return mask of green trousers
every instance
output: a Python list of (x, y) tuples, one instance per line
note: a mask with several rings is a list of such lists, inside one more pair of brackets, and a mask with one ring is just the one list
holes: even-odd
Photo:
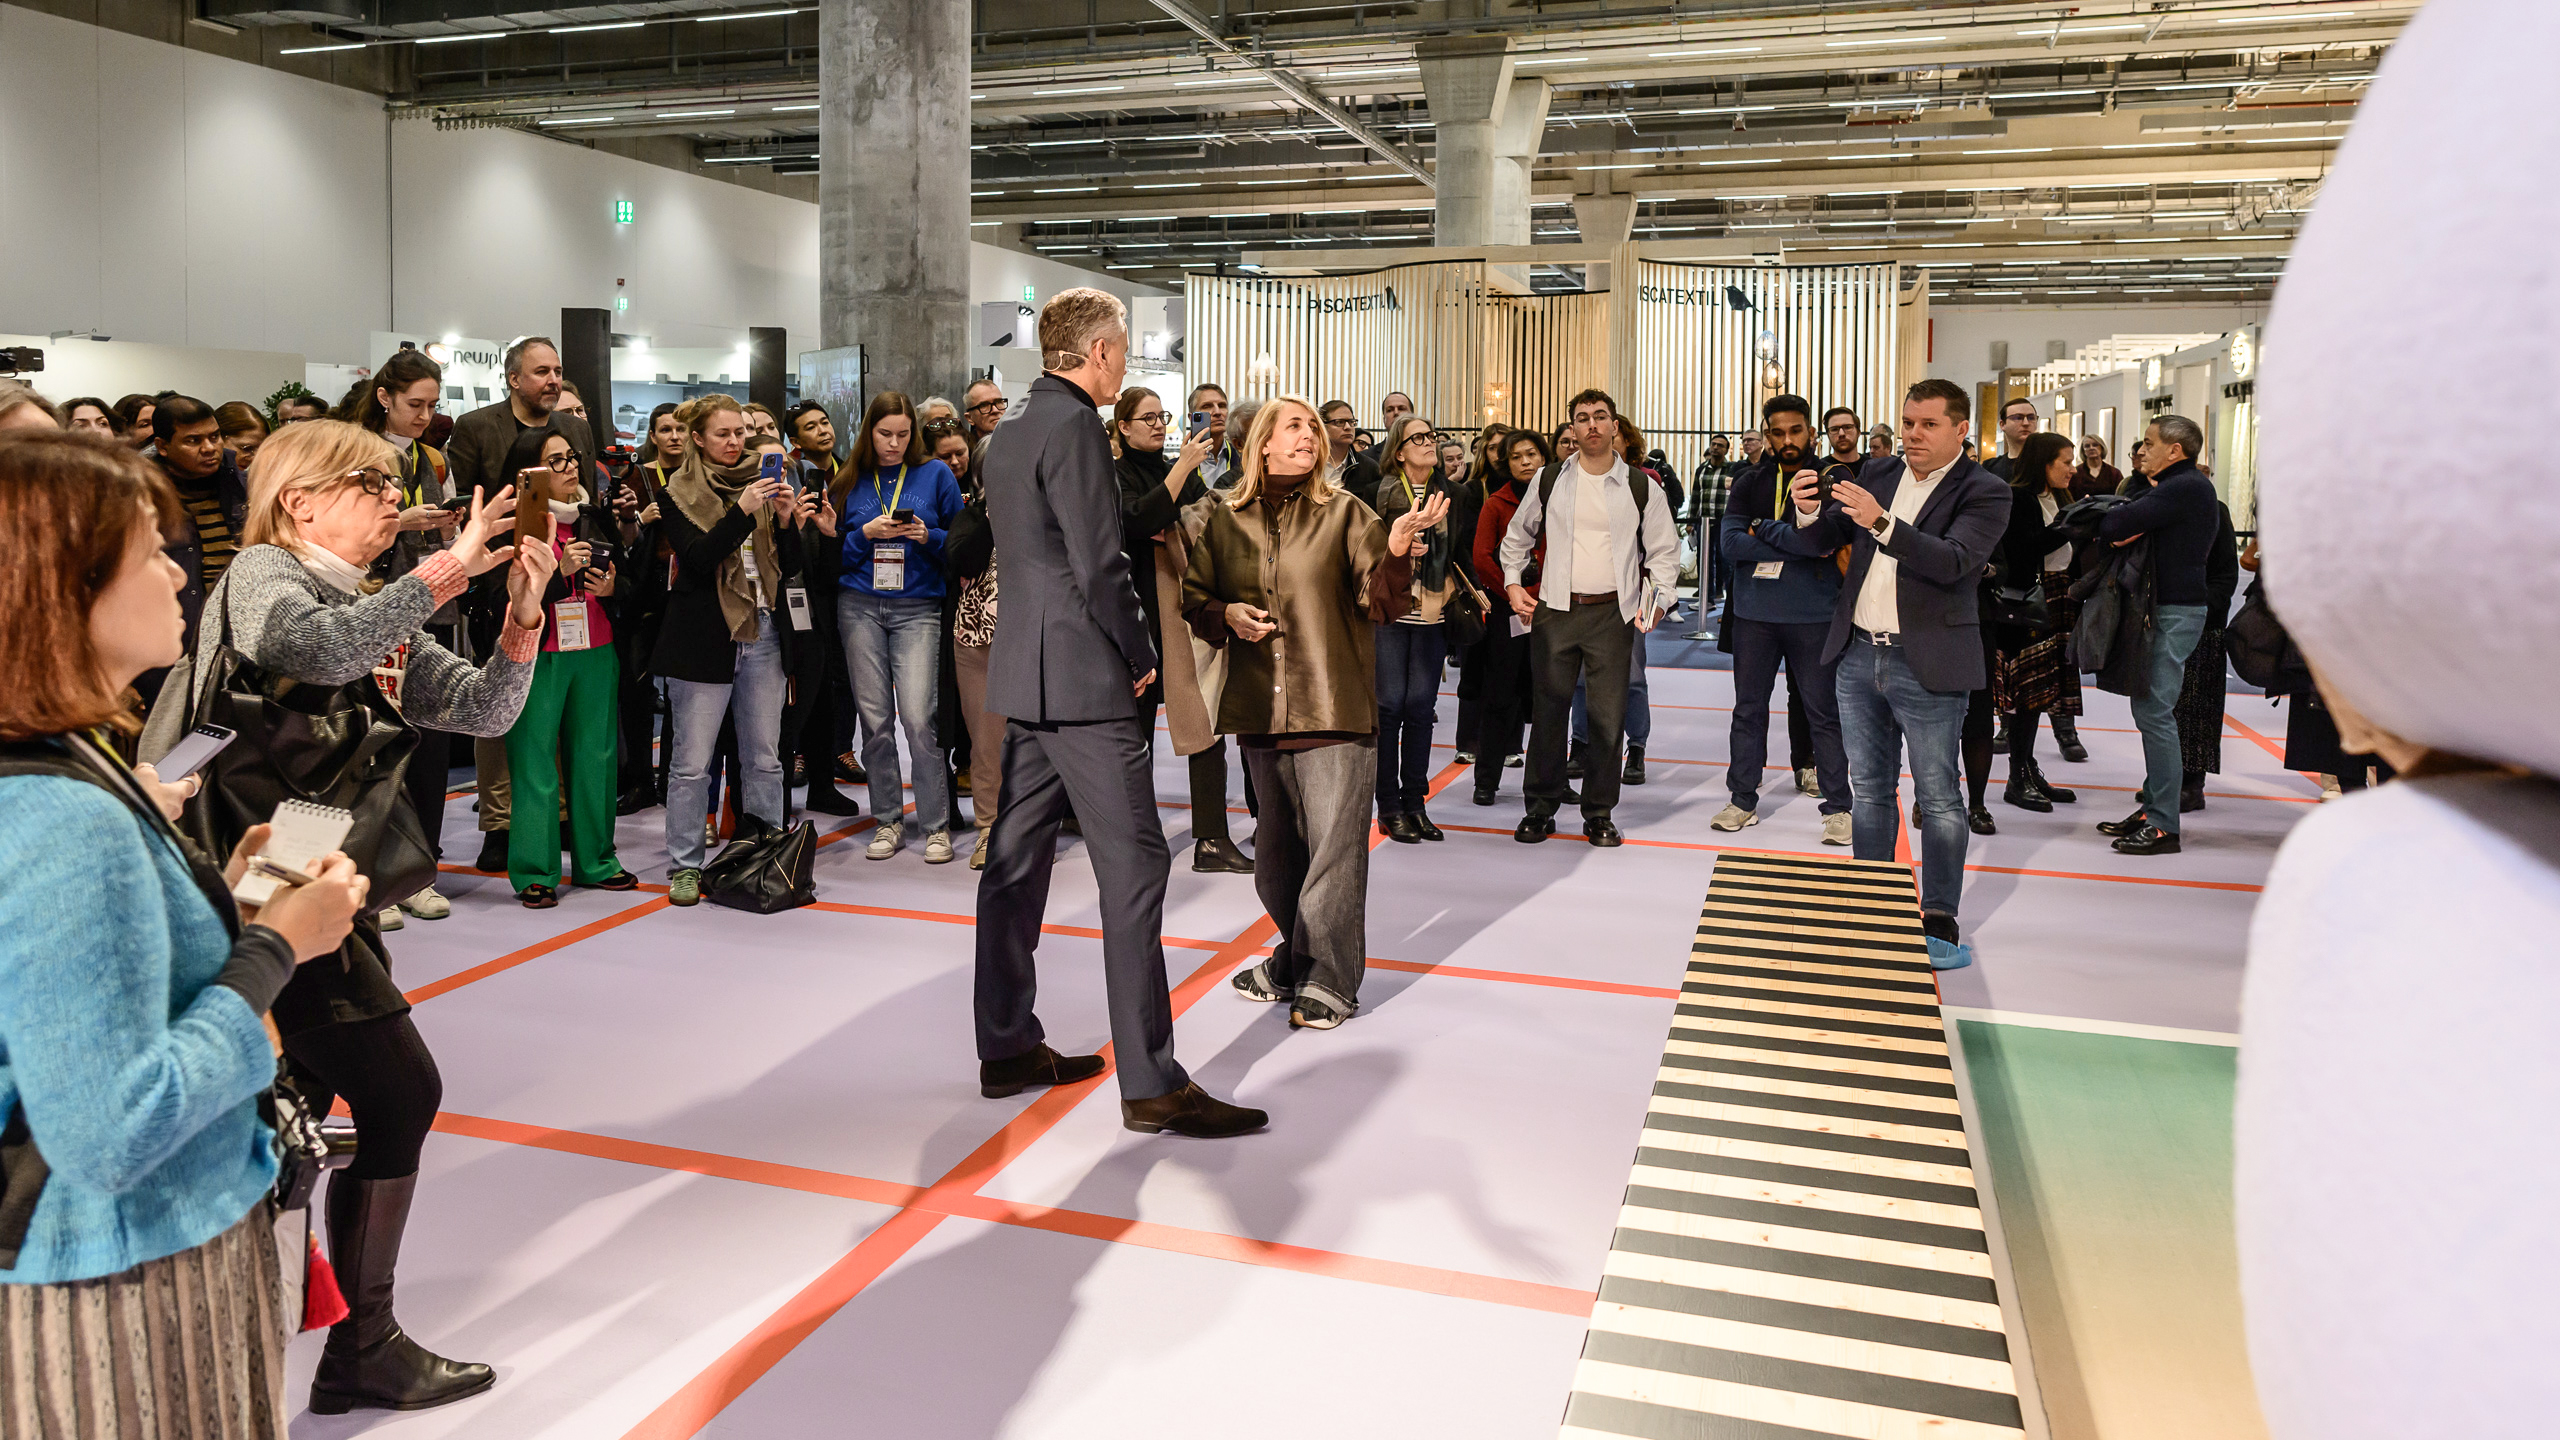
[(541, 652), (523, 710), (505, 741), (513, 792), (509, 837), (508, 880), (518, 893), (533, 885), (558, 886), (560, 879), (559, 756), (565, 752), (569, 784), (569, 829), (575, 882), (592, 886), (621, 872), (615, 844), (618, 654), (610, 645), (572, 652)]

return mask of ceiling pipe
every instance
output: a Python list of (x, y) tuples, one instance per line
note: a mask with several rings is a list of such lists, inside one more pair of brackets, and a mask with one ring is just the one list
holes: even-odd
[(1194, 32), (1215, 51), (1235, 59), (1262, 74), (1276, 86), (1424, 186), (1437, 189), (1434, 175), (1395, 143), (1319, 93), (1289, 70), (1255, 53), (1237, 48), (1221, 35), (1211, 20), (1182, 0), (1150, 0), (1156, 8)]

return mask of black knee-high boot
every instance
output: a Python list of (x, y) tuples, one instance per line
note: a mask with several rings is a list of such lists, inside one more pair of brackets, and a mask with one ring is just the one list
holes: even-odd
[(360, 1180), (343, 1173), (331, 1178), (326, 1208), (331, 1260), (351, 1313), (332, 1327), (312, 1385), (310, 1408), (317, 1414), (338, 1414), (359, 1408), (418, 1410), (444, 1405), (482, 1392), (494, 1384), (494, 1372), (488, 1365), (450, 1361), (428, 1352), (406, 1336), (393, 1315), (394, 1276), (417, 1177)]

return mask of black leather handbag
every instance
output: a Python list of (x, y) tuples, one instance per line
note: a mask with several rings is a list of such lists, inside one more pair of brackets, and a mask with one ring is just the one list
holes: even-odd
[(2040, 579), (2021, 587), (2003, 585), (1993, 588), (1992, 608), (1995, 621), (2002, 625), (2039, 633), (2054, 629), (2055, 619)]
[(1454, 655), (1471, 649), (1483, 641), (1488, 629), (1488, 618), (1485, 597), (1466, 577), (1452, 570), (1457, 586), (1443, 608), (1449, 651)]
[(208, 765), (204, 783), (184, 811), (180, 827), (209, 855), (227, 855), (250, 826), (267, 822), (287, 799), (349, 810), (355, 819), (342, 848), (371, 884), (371, 902), (385, 907), (416, 894), (435, 881), (436, 861), (405, 792), (404, 775), (418, 736), (369, 676), (335, 687), (308, 684), (270, 673), (233, 648), (226, 591), (219, 630), (199, 646), (190, 723), (224, 726), (239, 736)]
[(702, 894), (713, 903), (758, 914), (769, 914), (814, 903), (813, 864), (816, 840), (814, 823), (806, 820), (778, 829), (749, 814), (741, 814), (734, 839), (704, 867), (701, 879)]

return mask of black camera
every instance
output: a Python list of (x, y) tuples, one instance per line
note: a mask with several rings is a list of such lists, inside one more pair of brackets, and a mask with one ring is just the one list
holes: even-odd
[(0, 375), (29, 374), (42, 372), (45, 368), (43, 350), (35, 347), (0, 347)]

